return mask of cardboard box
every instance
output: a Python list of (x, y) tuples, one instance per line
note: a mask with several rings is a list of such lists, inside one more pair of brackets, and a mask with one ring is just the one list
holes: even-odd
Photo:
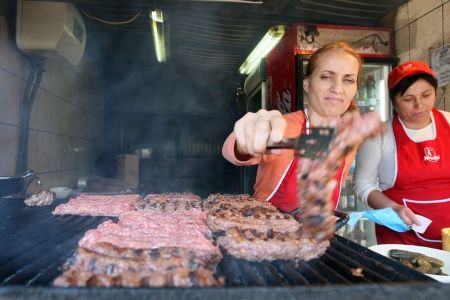
[(132, 154), (122, 154), (117, 156), (117, 161), (118, 171), (117, 175), (118, 179), (122, 179), (133, 188), (137, 188), (139, 184), (139, 156)]

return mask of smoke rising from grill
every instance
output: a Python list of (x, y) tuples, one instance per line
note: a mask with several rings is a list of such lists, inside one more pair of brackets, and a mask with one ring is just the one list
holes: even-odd
[[(221, 33), (218, 12), (212, 11), (206, 12), (196, 8), (191, 11), (175, 9), (167, 11), (168, 26), (170, 27), (170, 54), (168, 62), (161, 64), (156, 62), (149, 25), (146, 14), (139, 16), (133, 24), (140, 28), (137, 32), (128, 28), (132, 25), (119, 26), (115, 29), (107, 28), (101, 29), (108, 32), (108, 39), (103, 38), (101, 47), (105, 53), (104, 62), (105, 75), (107, 79), (106, 98), (105, 140), (104, 151), (115, 154), (132, 153), (137, 149), (152, 148), (152, 157), (140, 161), (140, 190), (147, 192), (194, 192), (203, 196), (216, 192), (222, 192), (231, 181), (225, 182), (226, 172), (237, 172), (221, 158), (221, 146), (235, 119), (233, 104), (236, 82), (226, 77), (231, 73), (237, 74), (238, 59), (234, 59), (235, 68), (229, 66), (230, 55), (227, 51), (235, 51), (228, 42), (217, 43)], [(205, 30), (216, 32), (216, 38), (210, 39), (203, 36)], [(188, 37), (188, 32), (199, 31), (198, 25), (204, 27), (195, 37)], [(99, 30), (100, 25), (91, 21), (90, 26)], [(87, 11), (97, 12), (87, 5), (82, 7)], [(192, 19), (186, 16), (194, 14), (198, 17)], [(224, 72), (224, 65), (228, 71)]]

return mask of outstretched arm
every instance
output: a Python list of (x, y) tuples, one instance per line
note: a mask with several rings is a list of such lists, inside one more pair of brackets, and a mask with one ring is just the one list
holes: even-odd
[(275, 110), (270, 111), (264, 110), (260, 110), (256, 113), (249, 112), (235, 123), (234, 130), (228, 137), (225, 142), (222, 149), (222, 154), (227, 160), (236, 165), (253, 165), (259, 163), (263, 154), (266, 152), (266, 145), (268, 141), (275, 142), (279, 142), (284, 136), (286, 126), (286, 122), (280, 112)]

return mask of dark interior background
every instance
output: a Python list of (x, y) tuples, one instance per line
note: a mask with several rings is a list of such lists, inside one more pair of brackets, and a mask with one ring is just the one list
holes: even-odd
[[(324, 1), (302, 0), (225, 1), (143, 0), (68, 0), (76, 5), (85, 20), (87, 32), (87, 46), (85, 54), (100, 62), (107, 83), (106, 94), (105, 142), (102, 152), (109, 154), (132, 153), (136, 149), (150, 146), (153, 150), (152, 159), (141, 160), (141, 190), (155, 192), (193, 192), (202, 196), (215, 192), (230, 193), (252, 192), (243, 190), (242, 177), (244, 170), (228, 163), (221, 157), (221, 146), (228, 133), (232, 131), (234, 122), (245, 113), (239, 102), (246, 98), (239, 91), (245, 78), (238, 73), (238, 68), (253, 48), (271, 26), (281, 24), (312, 23), (368, 26), (380, 26), (389, 23), (389, 15), (406, 0), (336, 0)], [(162, 9), (167, 18), (170, 35), (170, 56), (166, 63), (158, 63), (154, 53), (149, 16), (150, 9)], [(15, 1), (8, 0), (11, 19), (14, 15)]]

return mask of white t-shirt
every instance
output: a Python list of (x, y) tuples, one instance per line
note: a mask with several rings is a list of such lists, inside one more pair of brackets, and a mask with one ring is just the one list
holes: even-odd
[[(367, 203), (367, 198), (370, 192), (374, 190), (384, 191), (390, 188), (394, 185), (397, 171), (396, 154), (396, 145), (392, 125), (392, 118), (385, 122), (387, 129), (385, 134), (366, 140), (359, 149), (356, 156), (356, 165), (353, 180), (354, 189), (357, 196)], [(399, 119), (409, 138), (415, 142), (421, 142), (427, 140), (434, 139), (436, 134), (435, 124), (433, 115), (431, 113), (432, 123), (424, 128), (418, 130), (414, 130), (406, 128), (400, 119)], [(445, 117), (450, 125), (450, 112), (440, 111)]]

